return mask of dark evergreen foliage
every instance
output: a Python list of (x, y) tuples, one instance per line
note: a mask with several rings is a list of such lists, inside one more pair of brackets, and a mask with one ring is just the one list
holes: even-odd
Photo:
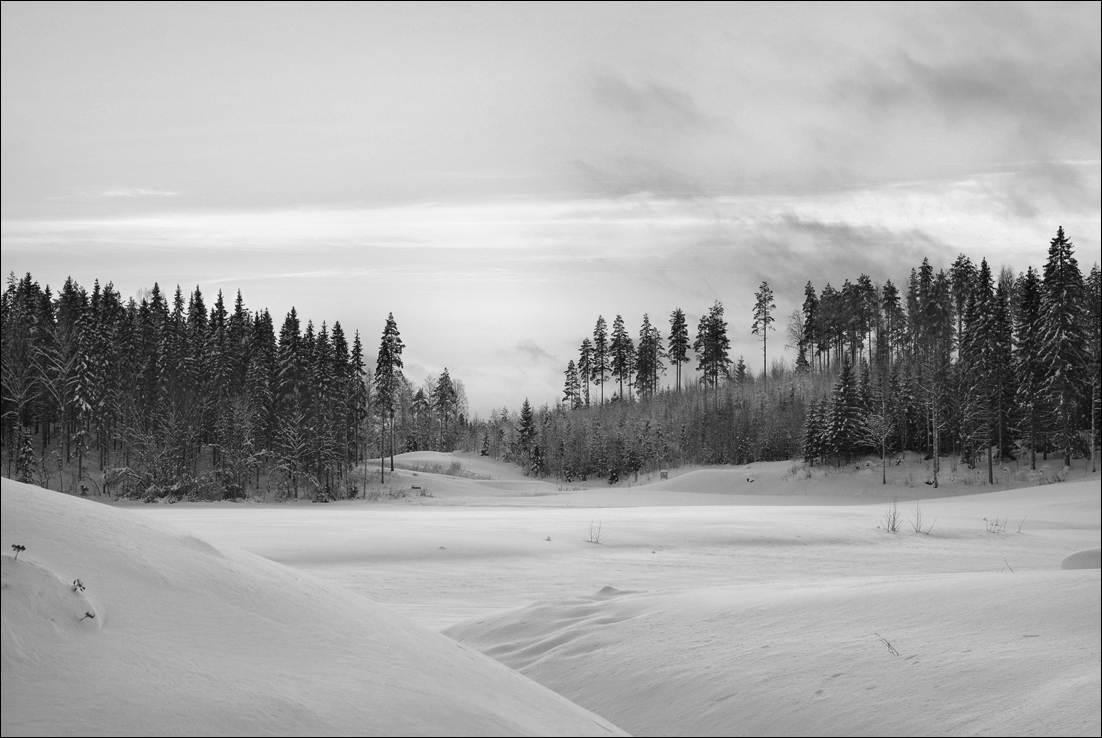
[[(112, 285), (95, 283), (90, 294), (69, 278), (56, 298), (28, 275), (19, 281), (12, 275), (0, 304), (3, 323), (3, 435), (8, 475), (30, 476), (35, 482), (71, 493), (85, 486), (104, 493), (149, 498), (168, 496), (213, 499), (241, 497), (249, 490), (281, 496), (345, 497), (356, 488), (351, 472), (368, 458), (369, 444), (381, 431), (367, 422), (376, 394), (366, 375), (363, 347), (357, 331), (351, 349), (341, 325), (302, 328), (294, 308), (284, 319), (278, 340), (268, 311), (249, 312), (239, 292), (230, 312), (220, 292), (209, 311), (198, 287), (186, 298), (178, 287), (170, 305), (158, 285), (125, 303)], [(445, 373), (433, 382), (432, 430), (424, 447), (454, 448), (467, 424), (463, 386)], [(398, 383), (396, 402), (383, 409), (400, 408), (412, 394), (405, 380)], [(414, 421), (408, 416), (396, 419), (400, 434), (410, 438)], [(37, 453), (27, 453), (25, 439), (36, 439)]]

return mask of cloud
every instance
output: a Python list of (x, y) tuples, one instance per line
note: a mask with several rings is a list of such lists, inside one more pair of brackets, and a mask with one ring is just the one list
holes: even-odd
[(647, 127), (667, 128), (682, 131), (709, 129), (716, 126), (717, 121), (702, 110), (688, 92), (670, 85), (651, 82), (635, 85), (607, 71), (594, 73), (591, 83), (591, 93), (601, 107), (626, 114), (638, 124)]
[(121, 197), (131, 198), (144, 197), (171, 197), (179, 195), (179, 192), (158, 190), (131, 187), (129, 188), (116, 188), (104, 190), (92, 196), (104, 198)]
[(527, 357), (532, 363), (557, 365), (557, 359), (538, 345), (532, 339), (523, 339), (516, 344), (516, 351)]

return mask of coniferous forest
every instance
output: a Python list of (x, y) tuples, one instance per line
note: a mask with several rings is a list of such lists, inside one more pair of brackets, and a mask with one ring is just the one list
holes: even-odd
[[(839, 286), (806, 284), (802, 305), (779, 331), (774, 294), (766, 281), (757, 290), (752, 316), (728, 316), (717, 300), (693, 327), (680, 306), (658, 319), (645, 314), (637, 334), (617, 314), (611, 325), (600, 315), (565, 368), (562, 397), (553, 405), (494, 410), (487, 419), (470, 419), (463, 384), (445, 371), (415, 387), (402, 373), (402, 342), (393, 314), (387, 317), (372, 372), (358, 331), (350, 343), (339, 323), (304, 326), (293, 308), (278, 331), (268, 311), (248, 311), (239, 292), (231, 311), (220, 293), (209, 311), (198, 288), (186, 298), (178, 287), (170, 302), (157, 287), (125, 302), (110, 284), (87, 291), (69, 279), (56, 297), (31, 278), (11, 276), (2, 301), (4, 474), (64, 491), (155, 498), (224, 499), (262, 492), (278, 498), (336, 499), (355, 495), (387, 465), (369, 471), (367, 461), (413, 450), (462, 450), (516, 463), (533, 476), (569, 481), (606, 478), (609, 484), (668, 467), (791, 459), (835, 466), (869, 453), (887, 460), (905, 450), (933, 459), (935, 485), (939, 458), (950, 456), (993, 477), (994, 466), (1011, 458), (1035, 468), (1037, 456), (1095, 457), (1099, 424), (1102, 280), (1097, 263), (1084, 278), (1062, 228), (1051, 241), (1043, 271), (993, 273), (986, 260), (977, 265), (963, 254), (945, 269), (922, 260), (902, 287), (861, 274)], [(731, 331), (747, 330), (761, 341), (761, 357), (731, 357)], [(774, 357), (778, 338), (798, 354), (793, 365)]]
[(56, 297), (28, 274), (20, 280), (11, 275), (2, 303), (3, 436), (6, 475), (63, 491), (154, 498), (233, 499), (253, 490), (281, 498), (333, 499), (354, 496), (369, 481), (365, 460), (409, 450), (453, 448), (465, 422), (466, 400), (462, 384), (445, 371), (416, 388), (401, 373), (402, 340), (392, 314), (386, 320), (374, 373), (365, 365), (365, 349), (358, 331), (350, 341), (339, 323), (303, 326), (293, 307), (277, 332), (268, 310), (249, 312), (239, 291), (231, 311), (220, 292), (209, 312), (198, 288), (185, 299), (178, 286), (170, 303), (157, 285), (139, 299), (124, 300), (112, 286), (95, 283), (90, 293), (69, 279)]
[[(801, 309), (789, 316), (783, 332), (777, 332), (774, 295), (766, 282), (757, 291), (752, 315), (728, 319), (719, 300), (701, 317), (694, 331), (679, 307), (660, 322), (645, 314), (638, 334), (631, 334), (618, 314), (611, 325), (601, 315), (565, 369), (561, 403), (533, 410), (526, 401), (517, 414), (503, 408), (470, 432), (485, 454), (511, 459), (534, 474), (568, 481), (607, 477), (610, 483), (644, 472), (690, 464), (735, 464), (790, 459), (837, 466), (859, 455), (875, 454), (885, 461), (904, 450), (919, 452), (933, 461), (935, 485), (939, 458), (951, 455), (967, 466), (985, 468), (989, 480), (999, 460), (1017, 459), (1035, 468), (1037, 454), (1094, 458), (1099, 420), (1100, 307), (1102, 284), (1097, 263), (1084, 279), (1062, 227), (1051, 241), (1043, 273), (993, 272), (985, 260), (978, 265), (962, 254), (949, 267), (936, 269), (925, 259), (911, 271), (907, 285), (877, 284), (865, 273), (839, 286), (806, 284)], [(761, 360), (730, 356), (730, 331), (747, 329), (762, 342)], [(768, 357), (778, 338), (797, 352), (794, 365)]]

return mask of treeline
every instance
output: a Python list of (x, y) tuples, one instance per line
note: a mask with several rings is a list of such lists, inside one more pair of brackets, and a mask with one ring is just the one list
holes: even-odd
[(70, 278), (56, 297), (27, 275), (19, 280), (12, 274), (0, 303), (2, 330), (2, 425), (7, 475), (72, 492), (88, 490), (148, 498), (166, 496), (208, 499), (237, 498), (251, 489), (286, 497), (308, 496), (323, 499), (351, 496), (367, 479), (352, 473), (367, 458), (405, 450), (453, 448), (467, 420), (463, 385), (444, 372), (416, 388), (401, 374), (401, 341), (392, 315), (388, 317), (374, 374), (368, 369), (358, 330), (350, 341), (339, 323), (303, 326), (293, 307), (277, 332), (268, 310), (249, 312), (239, 291), (232, 309), (227, 309), (220, 291), (209, 312), (198, 287), (186, 299), (178, 286), (170, 303), (156, 284), (147, 294), (124, 301), (110, 283), (101, 288), (97, 280), (90, 294)]
[[(1099, 417), (1100, 304), (1102, 284), (1097, 263), (1084, 280), (1062, 227), (1052, 239), (1043, 275), (1031, 268), (1017, 276), (1005, 268), (996, 278), (985, 261), (978, 266), (962, 254), (948, 270), (937, 270), (924, 258), (902, 291), (889, 280), (880, 286), (864, 274), (836, 289), (827, 283), (820, 292), (808, 281), (802, 307), (790, 316), (785, 334), (797, 354), (794, 366), (768, 361), (768, 337), (777, 316), (772, 290), (764, 281), (758, 291), (749, 328), (762, 342), (761, 372), (750, 371), (742, 357), (731, 361), (727, 321), (719, 300), (700, 318), (693, 341), (682, 309), (671, 311), (666, 334), (645, 317), (635, 338), (618, 314), (610, 331), (602, 315), (566, 368), (562, 401), (553, 408), (496, 411), (472, 433), (481, 435), (482, 453), (515, 461), (536, 475), (551, 474), (565, 480), (599, 477), (615, 481), (629, 474), (684, 464), (736, 464), (803, 457), (810, 462), (842, 462), (858, 454), (916, 450), (933, 459), (954, 453), (966, 464), (988, 463), (1028, 453), (1034, 468), (1037, 453), (1059, 452), (1068, 464), (1074, 455), (1094, 455)], [(694, 358), (699, 379), (682, 383), (682, 367)], [(673, 383), (660, 387), (668, 370)]]

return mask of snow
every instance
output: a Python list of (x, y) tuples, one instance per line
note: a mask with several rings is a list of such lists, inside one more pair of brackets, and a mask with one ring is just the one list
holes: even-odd
[[(491, 459), (424, 453), (397, 457), (398, 464), (461, 464), (488, 480), (399, 471), (391, 484), (426, 486), (432, 497), (319, 504), (97, 505), (4, 482), (3, 545), (27, 544), (24, 588), (50, 589), (51, 612), (68, 605), (62, 635), (40, 615), (18, 646), (9, 636), (9, 557), (4, 560), (4, 732), (137, 732), (159, 724), (160, 732), (266, 732), (383, 732), (598, 732), (612, 727), (534, 688), (442, 636), (478, 650), (631, 733), (640, 735), (909, 734), (1100, 734), (1100, 496), (1098, 477), (1077, 471), (1064, 483), (987, 492), (963, 473), (936, 491), (922, 483), (921, 468), (888, 470), (898, 481), (882, 488), (878, 466), (803, 478), (788, 463), (672, 471), (672, 478), (618, 486), (536, 482)], [(79, 576), (88, 587), (84, 595), (105, 617), (71, 623), (80, 607), (68, 583)], [(883, 529), (883, 515), (894, 498), (904, 522), (898, 533)], [(591, 524), (603, 527), (603, 544), (587, 542)], [(61, 708), (66, 715), (45, 728), (37, 721)], [(916, 511), (929, 535), (912, 530)], [(995, 518), (1006, 522), (1004, 532), (988, 532)], [(1089, 563), (1094, 567), (1069, 569), (1066, 560)]]
[[(6, 551), (15, 543), (27, 547), (18, 559), (3, 556), (2, 727), (3, 735), (334, 734), (405, 735), (620, 734), (614, 726), (484, 656), (346, 590), (223, 544), (213, 544), (145, 516), (2, 480), (2, 545)], [(78, 577), (86, 589), (73, 589)]]
[(1075, 552), (1066, 557), (1061, 564), (1061, 568), (1066, 570), (1071, 569), (1099, 569), (1102, 565), (1102, 549), (1098, 548), (1091, 548)]

